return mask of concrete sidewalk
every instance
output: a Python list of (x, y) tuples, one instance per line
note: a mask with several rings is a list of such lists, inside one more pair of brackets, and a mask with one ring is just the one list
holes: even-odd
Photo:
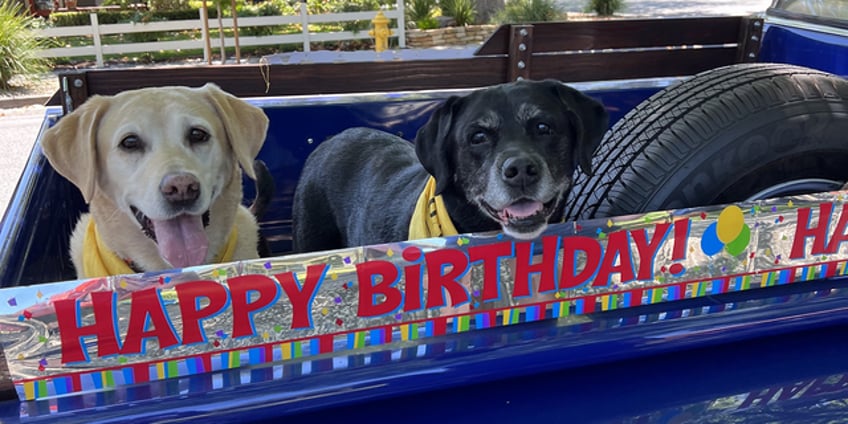
[[(732, 15), (731, 16), (747, 15), (765, 12), (773, 0), (624, 0), (624, 9), (619, 14), (623, 16), (644, 17), (676, 17)], [(560, 0), (557, 2), (569, 12), (583, 12), (588, 0)]]
[(7, 109), (20, 108), (35, 105), (44, 105), (49, 100), (51, 96), (45, 95), (35, 95), (31, 96), (26, 96), (10, 98), (0, 99), (0, 109)]

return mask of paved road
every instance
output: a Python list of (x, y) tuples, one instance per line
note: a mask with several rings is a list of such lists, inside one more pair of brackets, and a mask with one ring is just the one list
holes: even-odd
[[(742, 15), (764, 12), (771, 3), (771, 0), (624, 0), (625, 7), (621, 14), (626, 15), (672, 17), (689, 16)], [(576, 12), (582, 12), (587, 0), (559, 0), (560, 4), (565, 7), (567, 11)]]
[(5, 212), (6, 206), (14, 190), (37, 136), (44, 114), (44, 108), (39, 106), (11, 109), (0, 109), (0, 216)]

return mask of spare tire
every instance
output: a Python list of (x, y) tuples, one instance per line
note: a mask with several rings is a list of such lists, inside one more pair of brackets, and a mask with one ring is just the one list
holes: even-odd
[(659, 92), (632, 110), (607, 132), (593, 159), (594, 176), (578, 175), (566, 206), (565, 219), (570, 220), (606, 217), (656, 210), (675, 209), (734, 202), (742, 200), (838, 189), (848, 176), (848, 81), (830, 74), (797, 66), (761, 63), (732, 65), (704, 72)]

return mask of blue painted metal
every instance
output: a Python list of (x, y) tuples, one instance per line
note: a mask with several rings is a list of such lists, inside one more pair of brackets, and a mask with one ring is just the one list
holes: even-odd
[[(659, 417), (684, 417), (696, 410), (702, 418), (740, 417), (740, 423), (759, 418), (787, 422), (805, 422), (809, 415), (833, 409), (831, 418), (848, 415), (837, 403), (829, 407), (821, 404), (823, 394), (829, 399), (848, 398), (848, 339), (842, 336), (848, 327), (848, 289), (843, 288), (848, 279), (833, 280), (773, 287), (753, 293), (743, 292), (596, 314), (590, 321), (566, 323), (549, 320), (449, 336), (403, 350), (399, 355), (378, 351), (370, 353), (309, 361), (308, 371), (290, 372), (296, 365), (258, 368), (138, 386), (112, 395), (80, 395), (52, 401), (0, 405), (0, 418), (15, 419), (21, 407), (30, 416), (22, 422), (132, 422), (136, 423), (207, 422), (213, 417), (215, 423), (272, 422), (283, 417), (300, 422), (329, 422), (343, 418), (349, 422), (381, 422), (392, 420), (407, 422), (511, 422), (567, 416), (569, 422), (602, 422), (629, 419), (633, 422), (670, 422)], [(274, 379), (275, 372), (289, 375)]]
[(848, 76), (848, 30), (839, 30), (841, 34), (824, 32), (825, 28), (787, 20), (767, 20), (764, 31), (759, 60), (763, 62), (772, 62), (792, 64), (813, 68), (833, 73), (844, 77)]
[[(347, 421), (460, 422), (514, 422), (558, 418), (574, 422), (622, 421), (631, 422), (683, 422), (692, 417), (730, 421), (809, 422), (810, 415), (836, 422), (848, 415), (842, 406), (848, 397), (848, 340), (844, 336), (848, 321), (848, 279), (832, 279), (602, 313), (585, 322), (544, 321), (448, 336), (426, 344), (412, 345), (398, 354), (383, 351), (209, 375), (175, 381), (140, 385), (118, 395), (72, 396), (52, 402), (0, 403), (0, 419), (4, 422), (203, 422), (277, 422), (281, 418), (313, 422)], [(256, 100), (272, 120), (267, 143), (260, 154), (276, 177), (277, 191), (268, 216), (260, 223), (276, 254), (290, 250), (291, 196), (305, 158), (322, 140), (350, 126), (370, 126), (411, 138), (435, 107), (451, 92), (418, 96), (391, 94), (365, 98), (355, 96)], [(54, 172), (36, 148), (0, 227), (0, 285), (9, 286), (70, 278), (70, 264), (55, 259), (66, 255), (67, 237), (76, 219), (67, 219), (85, 209), (77, 190)], [(761, 60), (804, 65), (848, 76), (848, 55), (843, 37), (785, 25), (767, 24), (763, 40)], [(661, 87), (590, 88), (586, 91), (605, 102), (614, 122)], [(254, 195), (250, 182), (245, 180), (247, 199)], [(49, 126), (58, 112), (52, 110), (45, 121)]]
[[(374, 95), (355, 95), (257, 99), (252, 102), (263, 108), (271, 122), (266, 141), (258, 157), (266, 162), (275, 178), (276, 192), (267, 214), (259, 224), (275, 255), (291, 251), (291, 207), (293, 192), (306, 157), (322, 141), (347, 128), (358, 126), (377, 128), (411, 140), (433, 111), (448, 95), (465, 93), (459, 90), (443, 93), (393, 93)], [(67, 256), (68, 237), (80, 213), (86, 210), (82, 197), (74, 186), (55, 172), (36, 146), (27, 164), (0, 228), (0, 287), (73, 279), (73, 268)], [(597, 89), (586, 91), (603, 101), (615, 121), (662, 86), (652, 82), (639, 84), (627, 88)], [(245, 199), (248, 204), (255, 194), (251, 180), (244, 179)], [(60, 112), (56, 109), (48, 111), (44, 130), (57, 119)]]

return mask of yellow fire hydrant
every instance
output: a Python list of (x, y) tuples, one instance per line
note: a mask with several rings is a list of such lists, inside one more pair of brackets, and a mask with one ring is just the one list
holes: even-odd
[(368, 34), (375, 39), (375, 49), (377, 53), (384, 51), (388, 48), (388, 40), (389, 36), (393, 35), (392, 31), (387, 27), (390, 21), (380, 10), (372, 21), (374, 27)]

